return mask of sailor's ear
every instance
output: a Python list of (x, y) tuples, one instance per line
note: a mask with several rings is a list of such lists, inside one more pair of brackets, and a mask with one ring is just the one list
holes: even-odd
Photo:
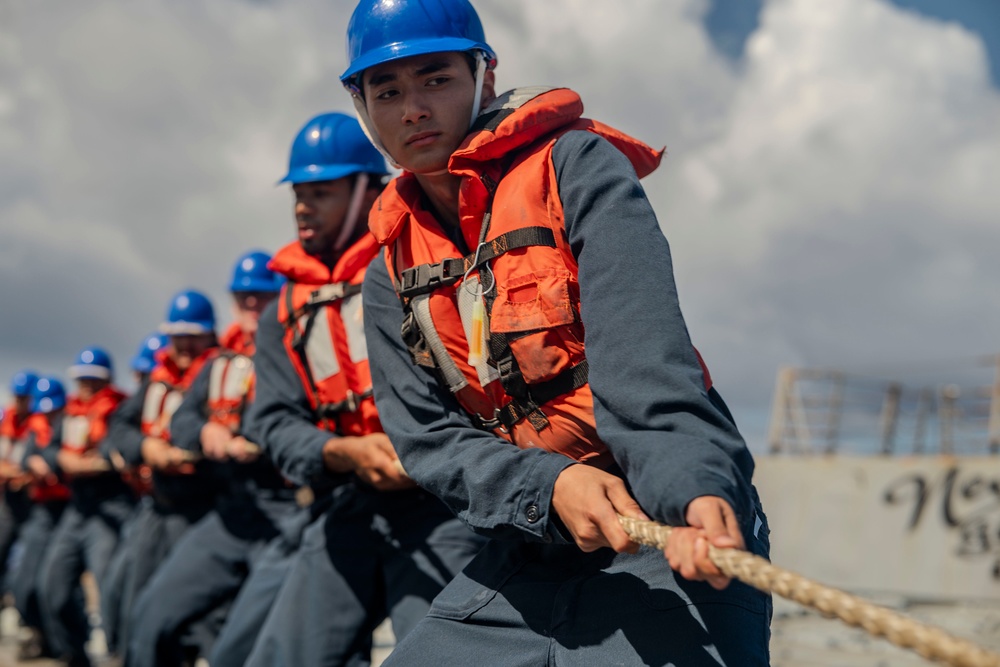
[(488, 70), (484, 74), (481, 102), (481, 108), (487, 108), (496, 99), (495, 86), (495, 72), (492, 70)]

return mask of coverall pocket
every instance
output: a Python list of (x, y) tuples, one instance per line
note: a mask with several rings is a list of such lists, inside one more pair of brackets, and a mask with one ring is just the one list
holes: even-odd
[(493, 600), (502, 586), (519, 570), (524, 566), (526, 559), (520, 549), (510, 549), (508, 545), (501, 545), (496, 542), (490, 542), (441, 592), (433, 601), (427, 615), (452, 620), (463, 621)]

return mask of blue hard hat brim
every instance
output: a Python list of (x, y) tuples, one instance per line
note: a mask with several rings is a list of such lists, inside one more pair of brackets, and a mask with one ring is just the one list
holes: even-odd
[(359, 173), (370, 173), (387, 174), (384, 168), (372, 169), (372, 165), (364, 164), (341, 164), (328, 166), (314, 165), (292, 169), (277, 184), (288, 183), (296, 184), (301, 183), (327, 181), (332, 181)]
[(103, 366), (91, 364), (79, 364), (71, 366), (68, 370), (69, 377), (75, 380), (86, 379), (111, 380), (111, 370)]
[(167, 336), (198, 335), (212, 333), (214, 332), (214, 322), (206, 321), (180, 321), (176, 322), (165, 322), (159, 326), (159, 331)]
[(137, 357), (132, 360), (130, 365), (133, 370), (140, 373), (150, 373), (153, 369), (155, 365), (155, 362), (145, 357)]
[(235, 293), (240, 292), (276, 293), (280, 291), (282, 283), (278, 280), (269, 280), (257, 278), (245, 277), (239, 280), (233, 281), (230, 285), (230, 291)]
[(35, 412), (48, 413), (61, 409), (65, 407), (65, 399), (54, 399), (49, 397), (45, 397), (38, 400), (35, 408)]
[(346, 83), (357, 74), (373, 66), (399, 59), (425, 54), (447, 52), (463, 52), (475, 49), (483, 50), (489, 55), (491, 59), (495, 59), (495, 55), (491, 48), (485, 43), (457, 37), (442, 37), (419, 40), (409, 40), (388, 45), (371, 51), (356, 59), (340, 77), (341, 82)]

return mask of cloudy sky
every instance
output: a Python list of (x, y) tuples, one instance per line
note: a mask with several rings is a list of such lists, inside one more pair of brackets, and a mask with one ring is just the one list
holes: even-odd
[[(1000, 4), (971, 0), (627, 0), (617, 3), (576, 0), (476, 0), (489, 40), (499, 54), (498, 85), (566, 85), (582, 93), (589, 114), (655, 145), (667, 145), (669, 158), (644, 182), (673, 248), (677, 278), (690, 331), (754, 447), (762, 441), (776, 370), (782, 364), (839, 367), (874, 372), (933, 367), (941, 382), (980, 355), (1000, 352), (1000, 94)], [(314, 113), (351, 108), (336, 78), (345, 66), (343, 35), (353, 1), (214, 1), (0, 0), (0, 379), (25, 366), (62, 374), (83, 345), (104, 344), (123, 369), (139, 340), (159, 323), (171, 294), (184, 287), (203, 288), (215, 298), (221, 319), (228, 320), (227, 277), (234, 259), (247, 248), (275, 249), (292, 238), (291, 198), (278, 181), (295, 131)]]

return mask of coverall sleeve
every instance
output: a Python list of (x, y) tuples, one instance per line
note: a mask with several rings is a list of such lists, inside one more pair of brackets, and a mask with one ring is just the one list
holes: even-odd
[(325, 442), (337, 436), (317, 427), (314, 412), (300, 380), (285, 350), (283, 339), (284, 332), (277, 316), (278, 305), (276, 300), (266, 308), (259, 321), (254, 362), (256, 377), (255, 398), (247, 413), (245, 430), (249, 439), (259, 445), (287, 479), (299, 485), (328, 486), (333, 482), (346, 480), (348, 476), (331, 474), (325, 466), (322, 453)]
[(102, 454), (109, 458), (112, 451), (117, 451), (126, 463), (132, 466), (136, 466), (142, 464), (142, 444), (144, 437), (141, 429), (143, 404), (149, 384), (147, 379), (135, 393), (120, 404), (110, 417), (108, 435), (102, 441), (100, 446)]
[(22, 469), (26, 469), (26, 462), (29, 457), (40, 455), (40, 448), (37, 443), (37, 438), (34, 432), (30, 432), (25, 439), (25, 445), (18, 463)]
[(182, 449), (194, 452), (201, 452), (201, 430), (207, 421), (207, 406), (211, 373), (213, 363), (210, 361), (203, 366), (185, 394), (181, 404), (177, 409), (171, 419), (170, 432), (172, 444)]
[(687, 504), (697, 496), (716, 495), (731, 503), (746, 533), (754, 520), (754, 496), (750, 482), (754, 463), (719, 394), (706, 391), (703, 375), (680, 309), (668, 244), (631, 163), (606, 140), (586, 131), (574, 131), (562, 136), (552, 149), (568, 239), (579, 264), (581, 309), (597, 429), (625, 474), (637, 501), (652, 518), (674, 525), (683, 525)]
[(400, 335), (403, 312), (390, 280), (384, 258), (379, 254), (368, 268), (363, 289), (365, 327), (376, 402), (383, 427), (398, 453), (405, 469), (416, 482), (439, 498), (476, 532), (489, 537), (525, 539), (548, 542), (566, 542), (549, 508), (555, 479), (564, 468), (574, 463), (570, 458), (535, 448), (523, 450), (492, 434), (476, 429), (453, 397), (432, 375), (413, 363)]
[(61, 468), (58, 463), (58, 453), (62, 449), (63, 429), (62, 419), (58, 419), (53, 427), (52, 437), (48, 445), (44, 447), (39, 447), (35, 446), (35, 454), (39, 455), (46, 463), (53, 472), (57, 474), (61, 473)]

